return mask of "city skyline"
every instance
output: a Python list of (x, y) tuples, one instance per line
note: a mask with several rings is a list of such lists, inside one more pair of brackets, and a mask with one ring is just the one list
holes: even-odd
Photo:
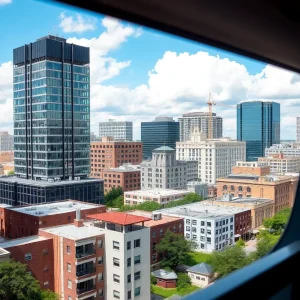
[[(282, 104), (281, 122), (283, 125), (281, 129), (282, 139), (295, 139), (296, 133), (297, 100), (299, 96), (299, 77), (289, 72), (227, 52), (148, 29), (110, 18), (60, 6), (27, 0), (15, 0), (9, 4), (0, 6), (0, 17), (6, 25), (0, 31), (1, 36), (5, 42), (2, 48), (0, 59), (0, 108), (3, 113), (0, 123), (0, 128), (12, 133), (13, 123), (12, 96), (12, 49), (42, 36), (52, 33), (65, 37), (68, 41), (91, 48), (91, 131), (97, 132), (98, 123), (111, 118), (134, 121), (133, 139), (140, 139), (140, 121), (152, 121), (157, 115), (166, 115), (177, 118), (183, 114), (193, 111), (207, 111), (206, 103), (209, 91), (213, 93), (215, 101), (230, 105), (249, 99), (260, 99), (276, 101)], [(224, 136), (236, 137), (236, 108), (214, 106), (214, 112), (224, 119)], [(23, 23), (22, 27), (26, 34), (25, 36), (12, 20), (23, 18), (21, 13), (30, 2), (32, 8)], [(47, 17), (40, 13), (37, 17), (36, 11), (47, 8)], [(41, 26), (34, 27), (34, 22), (38, 22)], [(11, 28), (8, 32), (5, 28)]]

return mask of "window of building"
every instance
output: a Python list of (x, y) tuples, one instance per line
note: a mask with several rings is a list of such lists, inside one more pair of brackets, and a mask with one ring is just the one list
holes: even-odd
[(116, 274), (113, 274), (113, 281), (117, 283), (120, 283), (120, 276)]
[(190, 224), (190, 219), (186, 219), (186, 224)]
[(70, 254), (71, 252), (71, 247), (69, 246), (67, 246), (67, 253)]
[(115, 241), (113, 241), (113, 249), (115, 250), (119, 250), (120, 248), (119, 242)]
[(157, 254), (156, 253), (152, 255), (152, 262), (156, 262), (157, 258)]
[(67, 271), (70, 272), (71, 272), (71, 264), (69, 263), (67, 263)]
[(203, 228), (201, 228), (201, 233), (205, 233), (205, 229)]
[(141, 276), (140, 271), (136, 272), (134, 274), (134, 280), (139, 280)]
[(233, 222), (233, 217), (231, 217), (230, 220), (230, 222)]
[(113, 297), (116, 299), (120, 299), (120, 292), (119, 291), (113, 290)]
[(186, 231), (190, 231), (190, 226), (186, 226)]
[(207, 243), (210, 244), (211, 244), (211, 238), (209, 237), (207, 237)]
[(142, 256), (138, 255), (134, 257), (134, 262), (135, 266), (136, 264), (140, 264), (141, 262), (141, 257)]
[(196, 280), (200, 280), (200, 276), (196, 276)]
[(185, 236), (187, 236), (185, 237), (189, 239), (190, 238), (190, 234), (188, 233), (187, 232)]
[(207, 227), (211, 227), (211, 222), (207, 222)]
[(139, 296), (140, 294), (140, 287), (136, 287), (138, 288), (135, 288), (135, 294), (134, 292), (135, 296)]
[(131, 248), (131, 241), (128, 241), (127, 244), (127, 250), (130, 250)]
[(211, 234), (211, 230), (208, 229), (207, 232), (207, 234)]
[(201, 221), (201, 226), (205, 226), (205, 222), (203, 221)]
[(24, 256), (25, 261), (29, 261), (32, 260), (32, 254), (30, 253), (26, 253)]
[(99, 289), (98, 292), (98, 296), (103, 296), (103, 289)]
[(163, 236), (163, 229), (160, 229), (160, 236)]
[(132, 290), (128, 291), (127, 299), (130, 300), (131, 298), (131, 291)]
[(98, 240), (97, 244), (98, 242), (98, 248), (102, 248), (103, 246), (103, 240)]
[(99, 256), (101, 257), (98, 257), (98, 265), (102, 265), (103, 263), (103, 256)]
[(128, 274), (127, 277), (127, 283), (130, 283), (131, 281), (131, 274)]
[(121, 266), (120, 265), (120, 260), (117, 258), (113, 258), (113, 265), (117, 267)]
[(192, 227), (192, 232), (196, 232), (197, 230), (197, 228), (196, 227)]
[(155, 242), (153, 242), (152, 246), (152, 250), (156, 251), (155, 250), (155, 248), (157, 243)]
[(72, 281), (70, 280), (68, 280), (68, 288), (71, 289), (72, 289)]
[(156, 231), (154, 231), (153, 230), (152, 235), (153, 238), (156, 237)]
[(68, 300), (72, 300), (72, 297), (70, 296), (68, 296)]
[(47, 282), (44, 282), (44, 286), (48, 286), (49, 285), (49, 281), (45, 281)]
[(204, 244), (202, 244), (200, 245), (201, 249), (204, 249)]
[(131, 258), (127, 258), (127, 267), (131, 266)]
[(99, 273), (98, 276), (98, 282), (104, 281), (103, 280), (103, 273)]
[(134, 239), (134, 248), (136, 248), (140, 247), (141, 243), (140, 244), (140, 239), (136, 239), (135, 241)]

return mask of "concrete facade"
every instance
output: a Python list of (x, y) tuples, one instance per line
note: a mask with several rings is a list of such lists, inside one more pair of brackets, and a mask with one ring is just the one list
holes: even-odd
[(208, 185), (205, 183), (204, 183), (197, 181), (189, 181), (187, 185), (187, 190), (196, 194), (200, 196), (204, 199), (206, 199), (208, 196)]
[(265, 155), (266, 157), (271, 155), (274, 154), (282, 154), (286, 157), (300, 156), (300, 142), (298, 143), (290, 143), (274, 144), (270, 147), (269, 148), (265, 148)]
[(167, 146), (163, 146), (154, 150), (152, 156), (152, 160), (149, 162), (143, 162), (141, 165), (141, 189), (155, 189), (159, 188), (164, 189), (185, 189), (189, 181), (197, 180), (198, 172), (198, 162), (190, 160), (188, 161), (182, 161), (176, 160), (176, 155), (175, 150)]
[(270, 171), (273, 173), (278, 173), (282, 174), (289, 173), (299, 173), (300, 171), (300, 156), (298, 157), (287, 157), (283, 154), (279, 154), (273, 154), (267, 157), (258, 158), (258, 162), (263, 162), (270, 166)]
[(188, 141), (176, 143), (176, 160), (194, 160), (198, 162), (198, 179), (206, 183), (215, 184), (217, 178), (226, 176), (231, 173), (231, 169), (237, 161), (246, 159), (246, 143), (244, 142), (231, 140), (230, 138), (211, 139), (211, 140), (206, 139), (206, 135), (197, 128), (195, 128)]
[(14, 148), (14, 136), (9, 134), (7, 131), (0, 131), (0, 153), (3, 152), (13, 152)]
[(109, 136), (113, 137), (115, 141), (132, 141), (133, 139), (133, 123), (128, 121), (117, 121), (113, 119), (108, 120), (110, 121), (103, 122), (99, 122), (99, 137), (100, 139), (105, 136)]

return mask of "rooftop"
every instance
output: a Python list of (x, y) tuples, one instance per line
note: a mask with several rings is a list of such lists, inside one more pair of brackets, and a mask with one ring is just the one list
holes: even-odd
[(0, 207), (2, 208), (6, 208), (11, 207), (13, 206), (7, 204), (1, 203), (0, 202)]
[(103, 207), (103, 205), (94, 204), (77, 201), (69, 200), (65, 201), (62, 201), (49, 203), (45, 204), (31, 205), (26, 206), (14, 207), (8, 209), (12, 210), (26, 214), (30, 215), (39, 216), (44, 216), (64, 213), (76, 211), (78, 209), (83, 210), (100, 207)]
[(152, 227), (156, 226), (170, 223), (175, 221), (182, 220), (182, 218), (174, 217), (170, 216), (162, 215), (162, 218), (158, 220), (153, 220), (152, 217), (153, 212), (149, 212), (136, 210), (134, 211), (127, 211), (127, 214), (129, 214), (137, 216), (141, 216), (146, 217), (152, 219), (150, 220), (145, 222), (144, 225), (144, 226), (148, 227)]
[(125, 192), (124, 195), (128, 194), (138, 196), (160, 196), (170, 196), (174, 195), (187, 194), (191, 193), (190, 191), (186, 190), (182, 190), (164, 189), (147, 189), (145, 190), (138, 190)]
[(6, 241), (0, 244), (1, 248), (5, 248), (4, 249), (21, 245), (26, 244), (32, 243), (40, 241), (48, 240), (49, 239), (41, 236), (35, 235), (36, 236), (32, 236), (20, 238), (15, 239)]
[(166, 208), (159, 210), (155, 211), (155, 213), (159, 213), (182, 217), (191, 217), (203, 219), (211, 219), (224, 217), (251, 210), (248, 208), (241, 208), (224, 206), (212, 205), (210, 201), (202, 201), (194, 203), (171, 208)]
[(102, 221), (125, 226), (148, 221), (151, 220), (149, 217), (137, 216), (121, 212), (106, 212), (108, 213), (93, 214), (88, 216), (89, 219), (94, 219)]
[(187, 269), (187, 271), (192, 272), (203, 274), (209, 275), (213, 273), (213, 271), (210, 265), (207, 264), (202, 262), (202, 263), (195, 265)]
[[(231, 200), (224, 198), (226, 197), (221, 198), (223, 197), (217, 199), (218, 202), (227, 202), (234, 203), (251, 204), (259, 204), (273, 202), (271, 199), (264, 198), (246, 197), (247, 198), (232, 197)], [(209, 201), (211, 202), (211, 200), (206, 200)]]
[(160, 151), (174, 151), (176, 150), (168, 146), (161, 146), (161, 147), (154, 149), (153, 152)]
[(41, 180), (37, 180), (25, 179), (13, 176), (1, 176), (0, 178), (0, 182), (15, 183), (33, 186), (45, 187), (58, 186), (67, 185), (82, 184), (96, 182), (103, 182), (103, 180), (99, 179), (89, 178), (78, 180), (74, 180), (54, 181), (55, 182)]
[(92, 226), (94, 225), (90, 222), (86, 223), (85, 222), (83, 227), (78, 227), (73, 224), (64, 225), (60, 226), (56, 226), (44, 229), (40, 229), (41, 232), (45, 232), (50, 233), (57, 236), (61, 236), (72, 240), (79, 240), (86, 239), (104, 234), (104, 230), (98, 227)]
[(117, 168), (112, 168), (104, 170), (104, 172), (140, 172), (140, 165), (123, 165)]
[(172, 271), (168, 271), (163, 269), (158, 269), (160, 270), (153, 271), (151, 274), (156, 277), (158, 278), (167, 279), (177, 279), (177, 277), (176, 273)]

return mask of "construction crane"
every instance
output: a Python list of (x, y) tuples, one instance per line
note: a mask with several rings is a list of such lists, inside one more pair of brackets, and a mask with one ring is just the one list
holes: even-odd
[(213, 125), (212, 110), (212, 106), (217, 104), (212, 100), (212, 96), (210, 92), (209, 95), (209, 96), (207, 104), (208, 104), (208, 133), (207, 137), (208, 139), (212, 139), (213, 137)]

